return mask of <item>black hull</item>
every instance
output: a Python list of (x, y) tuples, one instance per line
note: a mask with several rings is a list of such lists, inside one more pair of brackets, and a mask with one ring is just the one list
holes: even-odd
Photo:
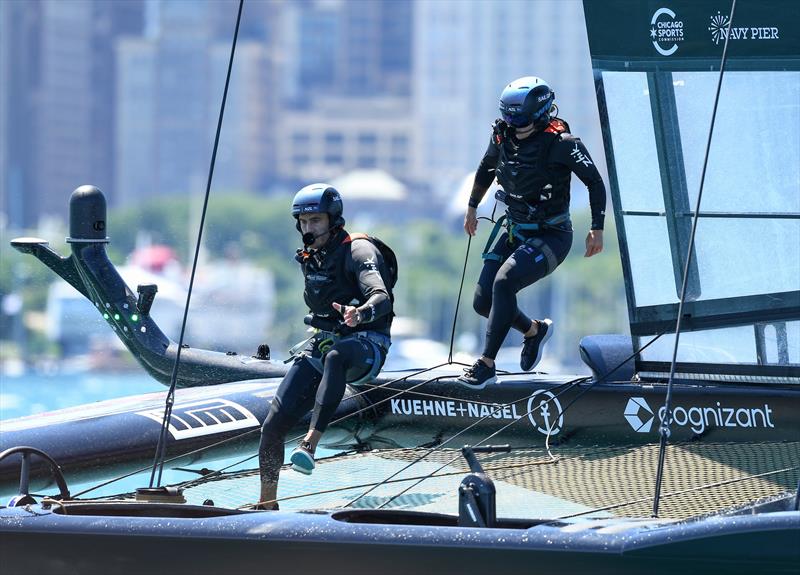
[[(664, 402), (665, 387), (628, 384), (582, 384), (565, 390), (564, 381), (540, 376), (501, 376), (501, 383), (476, 393), (455, 383), (453, 371), (432, 381), (418, 376), (395, 382), (400, 374), (382, 375), (373, 387), (349, 388), (335, 418), (345, 418), (324, 435), (323, 445), (333, 448), (411, 447), (444, 442), (459, 433), (446, 447), (480, 443), (502, 428), (506, 428), (490, 441), (520, 447), (543, 446), (551, 424), (550, 444), (581, 446), (606, 445), (637, 445), (658, 442), (658, 409)], [(164, 394), (158, 393), (73, 408), (4, 422), (0, 451), (23, 444), (46, 451), (61, 465), (70, 484), (84, 477), (109, 477), (151, 465), (160, 426)], [(748, 442), (783, 441), (800, 436), (800, 394), (795, 390), (766, 389), (755, 387), (677, 385), (672, 395), (676, 421), (672, 426), (672, 441)], [(202, 389), (186, 389), (177, 391), (168, 443), (168, 456), (178, 456), (231, 439), (219, 447), (176, 460), (172, 466), (209, 466), (207, 461), (234, 454), (255, 455), (259, 438), (259, 429), (279, 380), (268, 380), (218, 385)], [(0, 461), (0, 490), (12, 489), (18, 480), (19, 456)], [(299, 423), (294, 434), (305, 434), (307, 421)], [(45, 470), (44, 463), (32, 460), (33, 471)], [(543, 417), (541, 401), (547, 401), (548, 420)]]
[(524, 523), (492, 529), (456, 527), (453, 516), (392, 512), (343, 512), (331, 514), (229, 512), (214, 518), (214, 508), (181, 508), (181, 515), (196, 511), (201, 517), (171, 517), (170, 507), (151, 504), (146, 516), (103, 516), (102, 505), (88, 515), (64, 516), (41, 510), (8, 509), (0, 512), (0, 547), (4, 573), (152, 574), (192, 573), (197, 574), (284, 572), (357, 575), (407, 573), (468, 574), (541, 572), (611, 574), (630, 573), (664, 574), (681, 572), (710, 574), (796, 573), (799, 557), (800, 514), (793, 512), (709, 519), (680, 523), (644, 521), (620, 528), (618, 523), (600, 523), (583, 528), (574, 523)]

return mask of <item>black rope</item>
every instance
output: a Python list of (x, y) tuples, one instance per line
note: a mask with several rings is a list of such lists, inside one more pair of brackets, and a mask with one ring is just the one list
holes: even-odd
[(174, 403), (174, 397), (189, 308), (201, 244), (202, 237), (219, 141), (228, 91), (244, 0), (240, 0), (238, 10), (234, 35), (232, 43), (225, 84), (217, 125), (212, 155), (208, 174), (207, 183), (190, 279), (186, 300), (176, 358), (171, 377), (170, 386), (166, 398), (166, 404), (149, 483), (149, 487), (153, 487), (155, 479), (156, 486), (160, 486), (164, 464), (164, 459), (166, 451), (167, 432)]
[[(168, 463), (179, 459), (186, 458), (240, 439), (260, 431), (260, 426), (242, 433), (196, 449), (165, 459), (164, 463)], [(449, 376), (439, 376), (414, 385), (407, 390), (397, 390), (398, 394), (386, 398), (333, 421), (331, 425), (338, 423), (371, 409), (404, 393), (412, 392), (416, 388), (437, 379), (441, 379)], [(127, 473), (90, 487), (74, 495), (75, 498), (100, 488), (142, 472), (151, 467), (147, 466)], [(407, 379), (425, 372), (435, 370), (448, 364), (444, 363), (415, 372), (374, 387), (375, 388), (384, 387)], [(219, 472), (247, 461), (257, 456), (257, 454), (222, 468)], [(365, 390), (349, 397), (355, 398), (371, 390)], [(303, 434), (284, 442), (287, 443), (299, 439)], [(390, 390), (395, 391), (392, 387), (385, 387)]]
[[(464, 263), (462, 273), (452, 325), (448, 359), (448, 364), (452, 364), (454, 341), (458, 315), (465, 277), (468, 265), (468, 260), (471, 244), (472, 236), (468, 234), (468, 238)], [(497, 202), (495, 202), (491, 218), (479, 217), (476, 219), (487, 219), (493, 223), (495, 223), (494, 217), (497, 206)]]
[[(387, 480), (394, 478), (400, 473), (426, 458), (466, 431), (491, 417), (499, 411), (515, 402), (501, 404), (491, 413), (471, 424), (435, 447), (430, 449), (421, 456), (390, 476)], [(612, 369), (593, 381), (568, 404), (561, 411), (562, 416), (576, 400), (590, 390), (595, 384), (605, 380), (661, 337), (663, 333), (655, 337), (640, 349), (629, 356)], [(565, 388), (543, 403), (548, 404), (570, 390), (586, 382), (589, 377), (582, 377), (568, 381), (553, 388), (554, 390), (564, 386)], [(460, 452), (457, 456), (404, 490), (396, 494), (380, 506), (383, 507), (401, 495), (461, 457)], [(542, 408), (542, 403), (535, 408), (525, 413), (518, 419), (507, 424), (477, 443), (481, 444), (501, 433), (537, 409)], [(347, 503), (345, 507), (350, 505), (381, 485), (379, 484)], [(548, 431), (548, 441), (549, 439), (549, 431), (552, 430), (552, 425)]]
[(736, 0), (733, 0), (727, 26), (718, 80), (700, 181), (698, 194), (683, 274), (682, 283), (675, 330), (675, 339), (664, 407), (664, 416), (659, 427), (660, 437), (660, 442), (655, 489), (653, 501), (652, 516), (658, 517), (659, 501), (664, 468), (667, 442), (670, 434), (672, 392), (676, 365), (682, 318), (689, 272), (695, 240), (695, 236), (698, 222), (706, 172), (718, 104), (727, 56), (727, 50), (731, 27), (734, 15)]
[(448, 364), (451, 364), (453, 359), (453, 349), (458, 315), (465, 277), (467, 269), (472, 236), (470, 235), (468, 239), (464, 262), (460, 284), (454, 314), (450, 340), (448, 359)]

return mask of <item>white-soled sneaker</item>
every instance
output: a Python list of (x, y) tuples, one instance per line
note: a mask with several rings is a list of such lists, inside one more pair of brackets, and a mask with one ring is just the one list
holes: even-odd
[(297, 448), (292, 453), (290, 459), (292, 465), (292, 469), (306, 475), (310, 475), (313, 471), (315, 467), (314, 452), (309, 442), (305, 441), (301, 441)]
[(538, 325), (538, 332), (532, 337), (525, 337), (520, 359), (520, 366), (523, 371), (530, 371), (538, 364), (541, 359), (544, 345), (551, 336), (553, 331), (552, 320), (548, 319), (542, 320), (535, 320)]

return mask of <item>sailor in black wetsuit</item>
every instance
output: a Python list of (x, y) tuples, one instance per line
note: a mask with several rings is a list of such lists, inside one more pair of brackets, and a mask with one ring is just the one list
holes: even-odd
[(299, 190), (293, 201), (292, 214), (297, 220), (297, 228), (303, 235), (304, 249), (298, 250), (296, 258), (300, 264), (305, 280), (304, 299), (311, 312), (305, 322), (320, 329), (311, 339), (303, 343), (295, 353), (295, 361), (277, 390), (262, 428), (259, 456), (261, 482), (260, 505), (264, 508), (275, 508), (279, 471), (284, 459), (285, 435), (303, 416), (312, 411), (308, 433), (291, 455), (293, 469), (309, 475), (313, 470), (315, 449), (343, 396), (346, 384), (364, 383), (377, 375), (385, 360), (390, 344), (390, 329), (393, 315), (390, 273), (376, 239), (360, 234), (351, 236), (344, 230), (343, 205), (338, 191), (326, 184), (314, 184)]
[[(502, 117), (495, 122), (490, 143), (477, 171), (464, 222), (465, 232), (474, 236), (477, 228), (476, 209), (495, 177), (502, 188), (498, 194), (508, 207), (491, 234), (483, 257), (485, 261), (475, 292), (474, 309), (488, 320), (484, 353), (459, 379), (460, 383), (477, 390), (496, 380), (494, 360), (511, 327), (525, 335), (520, 364), (523, 371), (530, 371), (540, 361), (543, 345), (554, 332), (551, 319), (532, 320), (517, 307), (517, 292), (551, 273), (566, 257), (570, 249), (573, 235), (569, 212), (571, 174), (575, 173), (589, 189), (592, 226), (586, 238), (585, 258), (602, 252), (606, 193), (602, 178), (582, 142), (570, 133), (568, 124), (555, 116), (554, 93), (546, 82), (537, 77), (523, 77), (509, 84), (502, 93), (499, 105)], [(491, 244), (504, 223), (506, 228), (492, 248)]]

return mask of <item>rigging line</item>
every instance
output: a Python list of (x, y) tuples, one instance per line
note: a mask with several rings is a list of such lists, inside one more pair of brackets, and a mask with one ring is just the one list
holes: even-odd
[(699, 216), (710, 149), (721, 88), (727, 56), (727, 51), (730, 32), (735, 10), (736, 0), (732, 0), (730, 13), (728, 21), (711, 119), (696, 203), (683, 274), (675, 331), (675, 339), (664, 407), (664, 416), (659, 427), (660, 441), (655, 488), (653, 499), (652, 516), (657, 518), (667, 442), (670, 434), (672, 390), (676, 365), (682, 318), (689, 272)]
[[(672, 497), (684, 494), (742, 482), (753, 479), (760, 479), (760, 478), (796, 470), (800, 467), (795, 466), (786, 468), (768, 471), (759, 474), (743, 476), (711, 483), (676, 491), (670, 492), (662, 496), (664, 498)], [(552, 519), (554, 521), (582, 516), (601, 511), (607, 511), (635, 504), (649, 501), (651, 497), (642, 497), (637, 499), (600, 508), (596, 508), (589, 510), (559, 517)]]
[[(465, 428), (462, 429), (452, 436), (434, 447), (430, 448), (419, 457), (391, 475), (389, 479), (394, 478), (402, 472), (423, 460), (433, 453), (440, 450), (451, 441), (507, 407), (525, 399), (526, 398), (522, 398), (505, 404), (498, 404), (492, 412), (482, 417)], [(551, 399), (543, 403), (545, 404), (556, 399), (568, 391), (584, 382), (588, 378), (584, 377), (560, 384), (552, 389), (564, 386), (566, 387), (558, 393)], [(522, 414), (519, 419), (515, 420), (491, 434), (486, 438), (477, 442), (478, 444), (483, 443), (489, 439), (500, 433), (524, 417), (530, 415), (535, 410), (531, 410)], [(443, 468), (449, 465), (461, 457), (460, 453), (455, 457), (433, 472), (433, 475)], [(386, 504), (422, 482), (424, 478), (417, 483), (390, 499)], [(371, 489), (344, 506), (349, 506), (372, 491)], [(536, 407), (541, 408), (542, 404)]]
[[(587, 378), (583, 377), (561, 385), (573, 384), (556, 394), (550, 399), (541, 403), (534, 409), (530, 410), (519, 418), (507, 424), (477, 443), (482, 444), (505, 430), (543, 406), (555, 400), (563, 394), (585, 382)], [(657, 340), (664, 334), (662, 333), (655, 337), (640, 349), (629, 356), (608, 372), (599, 378), (591, 382), (589, 386), (578, 395), (575, 400), (581, 396), (598, 382), (605, 380), (611, 375)], [(380, 509), (404, 493), (413, 488), (424, 480), (424, 478), (416, 483), (397, 494), (377, 508)], [(432, 449), (416, 460), (404, 469), (420, 461), (455, 437), (454, 435), (447, 441)], [(555, 459), (549, 451), (549, 433), (553, 428), (549, 426), (546, 441), (546, 446), (549, 456), (553, 459)], [(433, 472), (435, 473), (454, 462), (460, 455), (460, 454), (449, 461)], [(489, 415), (474, 423), (476, 424), (489, 417)], [(574, 399), (568, 405), (568, 407), (575, 403)], [(566, 411), (565, 407), (561, 412), (562, 415)], [(396, 473), (391, 476), (392, 478), (398, 474)]]
[[(430, 448), (419, 457), (391, 475), (386, 481), (395, 477), (407, 469), (418, 463), (433, 453), (441, 449), (450, 442), (487, 419), (491, 418), (494, 414), (502, 412), (504, 408), (526, 399), (526, 397), (523, 397), (507, 403), (493, 405), (494, 409), (488, 414), (482, 417), (477, 420), (434, 447)], [(586, 376), (559, 384), (552, 389), (556, 389), (563, 387), (565, 388), (553, 397), (555, 399), (586, 380)], [(347, 503), (344, 507), (348, 507), (372, 491), (371, 489)], [(445, 464), (445, 466), (451, 463), (461, 455), (459, 454), (456, 458)], [(528, 412), (519, 417), (520, 419), (530, 413)], [(499, 433), (509, 426), (507, 426), (498, 431)]]
[[(472, 236), (468, 234), (468, 239), (461, 279), (455, 309), (451, 333), (448, 360), (448, 364), (453, 364), (453, 348), (458, 315), (465, 277), (468, 265), (469, 252), (470, 252)], [(494, 224), (494, 212), (497, 206), (497, 201), (495, 204), (490, 221)], [(476, 219), (486, 219), (488, 218), (483, 217), (482, 217)]]
[[(185, 453), (179, 454), (165, 460), (165, 464), (176, 460), (198, 454), (236, 440), (241, 439), (260, 430), (260, 428), (256, 427), (235, 436), (221, 440), (217, 442)], [(72, 496), (77, 498), (90, 492), (147, 470), (148, 466), (127, 473), (90, 487)], [(398, 395), (388, 397), (378, 402), (332, 422), (332, 424), (338, 423), (348, 418), (359, 414), (378, 405), (383, 402), (393, 399), (403, 393), (412, 393), (414, 389), (422, 384), (418, 384), (406, 390), (400, 390)], [(372, 389), (376, 389), (390, 385), (438, 368), (448, 365), (444, 363), (415, 372), (379, 385), (373, 385)], [(230, 468), (252, 459), (254, 455), (216, 471), (221, 473)], [(633, 357), (632, 355), (602, 377), (607, 378)], [(642, 347), (635, 355), (643, 351), (664, 333), (662, 333)], [(572, 382), (566, 382), (554, 387), (555, 390)], [(365, 390), (350, 397), (356, 397), (369, 390)], [(292, 440), (299, 439), (299, 435)], [(426, 380), (423, 384), (432, 380)]]
[[(459, 452), (457, 455), (412, 485), (391, 497), (376, 509), (381, 509), (408, 491), (434, 475), (463, 456)], [(519, 421), (524, 417), (528, 416), (542, 406), (540, 405), (523, 414), (520, 418), (509, 423), (494, 432), (477, 443), (482, 444), (504, 431)], [(407, 466), (407, 468), (420, 461), (432, 452), (438, 450), (445, 442), (434, 448)], [(576, 382), (573, 387), (579, 385), (581, 382)], [(572, 388), (569, 388), (562, 391), (564, 393)], [(455, 435), (458, 435), (464, 431), (463, 430)], [(456, 436), (452, 436), (449, 441)], [(474, 425), (481, 421), (477, 421)], [(391, 477), (395, 477), (396, 473)]]
[(450, 341), (448, 360), (448, 363), (452, 363), (453, 359), (453, 349), (458, 315), (465, 277), (467, 268), (472, 236), (468, 234), (468, 239), (464, 262), (460, 284), (454, 313)]
[[(265, 504), (285, 501), (321, 495), (324, 495), (379, 485), (379, 483), (366, 483), (358, 485), (353, 485), (288, 496), (271, 500), (261, 501), (257, 504)], [(549, 461), (535, 461), (531, 462), (504, 465), (482, 467), (486, 471), (497, 471), (549, 464)], [(416, 476), (385, 481), (386, 484), (407, 482), (423, 478), (425, 476)], [(459, 470), (435, 475), (436, 478), (463, 475), (466, 471)], [(247, 504), (237, 507), (237, 509), (252, 509), (252, 504)]]
[[(372, 409), (379, 405), (396, 398), (405, 393), (411, 392), (416, 388), (441, 379), (453, 377), (450, 375), (441, 375), (423, 381), (413, 385), (407, 390), (398, 390), (397, 394), (389, 396), (347, 415), (333, 421), (328, 425), (333, 425)], [(258, 456), (258, 451), (256, 453), (245, 458), (217, 470), (217, 473), (221, 473), (226, 470), (246, 462)], [(230, 440), (240, 438), (246, 435), (260, 431), (260, 428), (254, 428), (237, 436), (200, 449), (198, 451), (211, 448)], [(298, 440), (305, 436), (305, 434), (301, 434), (284, 440), (284, 446)], [(360, 394), (357, 394), (350, 397), (355, 397)]]
[[(247, 436), (260, 431), (260, 427), (256, 427), (242, 433), (196, 449), (180, 454), (174, 456), (165, 460), (164, 463), (168, 463), (183, 458), (195, 455), (233, 441), (241, 439)], [(118, 481), (132, 476), (150, 469), (150, 465), (127, 473), (90, 487), (74, 495), (75, 498)], [(397, 395), (386, 398), (359, 410), (331, 422), (331, 425), (345, 420), (392, 399), (398, 396)], [(439, 364), (416, 373), (412, 373), (381, 385), (386, 385), (399, 382), (424, 372), (433, 370), (448, 364)], [(406, 390), (401, 391), (399, 395), (436, 379), (432, 378), (415, 385)], [(227, 466), (220, 471), (224, 470), (252, 459), (255, 455), (246, 458), (232, 465)], [(303, 436), (298, 436), (286, 442), (297, 440)], [(360, 392), (350, 397), (356, 397), (366, 392)], [(438, 378), (450, 377), (452, 376), (438, 376)]]
[(224, 113), (239, 30), (244, 0), (239, 0), (239, 4), (234, 34), (232, 42), (224, 90), (219, 113), (211, 160), (209, 168), (204, 200), (187, 296), (184, 311), (175, 362), (172, 371), (170, 385), (167, 395), (165, 409), (148, 487), (152, 488), (155, 480), (156, 486), (160, 486), (163, 470), (167, 439), (167, 430), (171, 416), (179, 366), (189, 308), (197, 266), (208, 203)]

